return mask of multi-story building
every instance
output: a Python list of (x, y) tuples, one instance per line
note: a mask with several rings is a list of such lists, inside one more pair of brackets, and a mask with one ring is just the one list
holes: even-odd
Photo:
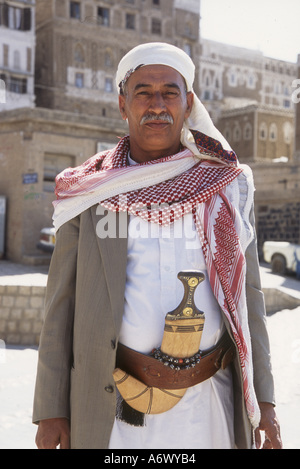
[(0, 111), (26, 107), (32, 108), (35, 104), (34, 79), (35, 36), (35, 0), (0, 0), (0, 88), (1, 92), (0, 101)]
[(199, 83), (201, 91), (201, 98), (213, 112), (213, 104), (224, 100), (228, 107), (240, 107), (244, 104), (254, 103), (289, 109), (293, 109), (292, 96), (293, 89), (292, 84), (297, 75), (297, 68), (296, 63), (265, 57), (262, 52), (225, 44), (201, 38), (201, 53)]
[(300, 54), (298, 55), (297, 70), (297, 78), (294, 83), (294, 87), (293, 98), (296, 108), (296, 113), (295, 146), (295, 157), (299, 162), (300, 160)]
[(254, 161), (293, 160), (294, 152), (294, 122), (295, 110), (292, 98), (293, 92), (293, 82), (297, 75), (296, 64), (266, 57), (261, 52), (224, 44), (209, 40), (201, 39), (201, 49), (199, 83), (202, 99), (217, 125), (224, 134), (241, 160), (250, 162)]
[(241, 162), (253, 163), (254, 162), (281, 162), (293, 161), (294, 157), (294, 118), (295, 114), (293, 110), (278, 107), (256, 104), (250, 104), (243, 107), (223, 110), (218, 120), (217, 125), (238, 155)]
[[(98, 151), (116, 145), (119, 137), (127, 132), (126, 123), (120, 118), (115, 77), (118, 62), (127, 51), (139, 43), (151, 41), (163, 41), (173, 43), (187, 51), (196, 63), (199, 52), (199, 14), (200, 2), (196, 0), (88, 0), (36, 0), (36, 54), (35, 73), (36, 107), (31, 109), (29, 104), (23, 103), (22, 110), (4, 108), (5, 112), (0, 112), (0, 194), (7, 197), (6, 257), (16, 261), (33, 262), (39, 259), (36, 247), (41, 229), (52, 225), (52, 203), (54, 196), (55, 176), (66, 167), (79, 165)], [(19, 4), (28, 7), (29, 2), (6, 1), (7, 6)], [(5, 40), (13, 56), (13, 38)], [(22, 54), (22, 62), (28, 52)], [(34, 20), (31, 16), (31, 27)]]
[(183, 49), (197, 62), (199, 54), (199, 37), (200, 1), (196, 0), (127, 0), (78, 0), (74, 1), (64, 0), (37, 0), (36, 19), (37, 24), (36, 83), (37, 106), (105, 117), (119, 117), (117, 94), (115, 75), (118, 63), (128, 50), (141, 43), (157, 41), (172, 43)]

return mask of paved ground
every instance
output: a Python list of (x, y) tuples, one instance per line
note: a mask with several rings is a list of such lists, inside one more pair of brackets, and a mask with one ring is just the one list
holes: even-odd
[(47, 282), (48, 266), (30, 266), (17, 264), (7, 261), (0, 261), (0, 285), (13, 285), (36, 286), (45, 286)]
[[(0, 345), (0, 449), (35, 448), (34, 441), (36, 429), (31, 423), (32, 406), (37, 358), (37, 349), (33, 347), (4, 347)], [(277, 398), (277, 413), (280, 420), (283, 443), (286, 449), (300, 449), (300, 307), (292, 310), (283, 310), (267, 318), (270, 339)], [(47, 267), (40, 268), (15, 265), (11, 263), (0, 261), (0, 285), (45, 285), (47, 278)], [(267, 265), (262, 265), (261, 270), (262, 284), (264, 288), (279, 288), (295, 296), (300, 296), (300, 282), (292, 276), (284, 277), (273, 275)]]

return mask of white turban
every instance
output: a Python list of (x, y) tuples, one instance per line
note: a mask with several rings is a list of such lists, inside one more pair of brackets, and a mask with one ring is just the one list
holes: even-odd
[(181, 143), (192, 151), (196, 155), (200, 155), (195, 143), (190, 129), (199, 131), (219, 141), (225, 150), (231, 151), (230, 146), (221, 133), (217, 130), (204, 106), (194, 92), (193, 86), (195, 75), (195, 66), (190, 57), (182, 50), (170, 44), (153, 42), (140, 45), (134, 48), (123, 57), (119, 64), (116, 77), (116, 81), (117, 87), (125, 83), (133, 72), (141, 66), (152, 65), (166, 65), (176, 70), (182, 75), (186, 82), (187, 90), (194, 93), (194, 104), (190, 116), (185, 120), (181, 137)]

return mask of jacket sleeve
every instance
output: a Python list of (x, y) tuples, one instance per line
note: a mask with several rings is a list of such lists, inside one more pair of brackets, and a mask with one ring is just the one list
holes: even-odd
[(72, 351), (73, 337), (73, 327), (75, 304), (76, 268), (79, 228), (79, 218), (75, 218), (61, 227), (57, 233), (56, 244), (50, 265), (45, 302), (45, 317), (39, 345), (39, 353), (33, 412), (33, 422), (37, 423), (43, 419), (63, 417), (70, 418), (70, 373), (73, 361)]
[[(275, 405), (274, 386), (271, 363), (269, 338), (267, 330), (266, 314), (264, 296), (261, 287), (256, 235), (246, 251), (246, 261), (247, 265), (246, 284), (246, 290), (248, 311), (249, 325), (251, 337), (254, 374), (254, 385), (258, 402), (268, 402)], [(254, 221), (254, 211), (252, 208), (251, 217), (252, 226), (255, 226)]]

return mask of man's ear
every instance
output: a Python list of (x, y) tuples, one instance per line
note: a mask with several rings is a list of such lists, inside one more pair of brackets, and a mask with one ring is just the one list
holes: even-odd
[(194, 96), (193, 92), (187, 92), (186, 96), (187, 102), (187, 107), (186, 111), (185, 118), (188, 118), (191, 113), (193, 105), (194, 100)]
[(127, 115), (125, 109), (125, 96), (123, 95), (119, 95), (119, 108), (121, 115), (124, 121), (125, 120), (127, 119)]

